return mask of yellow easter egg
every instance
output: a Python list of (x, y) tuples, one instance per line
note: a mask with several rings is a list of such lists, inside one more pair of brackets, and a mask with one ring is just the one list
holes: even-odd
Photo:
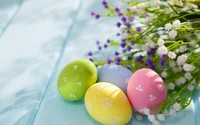
[(96, 120), (101, 123), (105, 125), (124, 125), (127, 123), (128, 123), (132, 116), (132, 109), (129, 101), (127, 97), (121, 89), (114, 85), (110, 83), (102, 82), (94, 84), (91, 86), (90, 86), (86, 93), (84, 101), (85, 101), (85, 106), (89, 114)]

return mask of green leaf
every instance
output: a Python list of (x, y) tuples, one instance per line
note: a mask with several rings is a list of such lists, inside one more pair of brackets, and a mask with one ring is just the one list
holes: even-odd
[(111, 41), (110, 45), (113, 46), (118, 46), (119, 44), (119, 42)]

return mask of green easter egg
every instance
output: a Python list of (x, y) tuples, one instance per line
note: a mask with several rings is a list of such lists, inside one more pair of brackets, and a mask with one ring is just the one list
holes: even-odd
[(64, 67), (64, 68), (59, 75), (58, 78), (57, 84), (58, 90), (61, 96), (66, 99), (70, 101), (76, 101), (81, 99), (84, 98), (86, 91), (92, 84), (96, 83), (97, 77), (97, 71), (96, 67), (93, 62), (90, 61), (86, 59), (81, 59), (73, 62)]

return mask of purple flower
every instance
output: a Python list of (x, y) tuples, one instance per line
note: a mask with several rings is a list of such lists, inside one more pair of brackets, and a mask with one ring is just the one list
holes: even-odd
[(115, 10), (118, 14), (120, 11), (121, 10), (117, 7), (116, 6)]
[(122, 48), (124, 48), (126, 44), (123, 42), (120, 44)]
[(96, 19), (99, 19), (100, 17), (99, 13), (98, 15), (97, 13), (95, 16)]
[(136, 29), (137, 32), (140, 32), (141, 30), (140, 26), (139, 28), (138, 26)]
[(107, 41), (107, 43), (110, 43), (111, 42), (108, 38)]
[(164, 53), (161, 57), (161, 59), (164, 59), (162, 60), (166, 59), (167, 55), (165, 54)]
[(107, 48), (107, 44), (104, 44), (104, 48)]
[(127, 28), (131, 28), (131, 24), (129, 23), (127, 23), (125, 24)]
[(118, 36), (120, 36), (120, 33), (115, 34)]
[(118, 16), (122, 16), (123, 15), (120, 11), (118, 14)]
[(164, 60), (160, 60), (160, 66), (164, 66), (165, 64)]
[(119, 27), (121, 26), (121, 23), (119, 22), (117, 22), (116, 26)]
[(130, 46), (128, 46), (127, 49), (129, 51), (133, 48)]
[(115, 62), (116, 65), (120, 65), (120, 62)]
[(146, 61), (146, 62), (148, 66), (152, 66), (153, 64), (152, 60), (148, 58)]
[(92, 52), (88, 52), (88, 56), (92, 56)]
[(133, 40), (130, 41), (132, 45), (133, 44), (136, 42)]
[(155, 51), (152, 47), (147, 53), (149, 56), (154, 55)]
[(126, 53), (126, 49), (123, 49), (122, 52), (125, 53)]
[(119, 56), (115, 56), (115, 62), (120, 62), (120, 57)]
[(123, 43), (126, 43), (126, 40), (125, 39), (121, 39), (122, 44)]
[(111, 64), (111, 60), (109, 58), (106, 60), (107, 64)]
[(126, 22), (127, 18), (124, 16), (122, 16), (121, 20), (124, 22)]
[(145, 17), (148, 17), (150, 15), (147, 13), (146, 12)]
[(151, 65), (150, 68), (153, 70), (155, 70), (156, 66), (155, 65)]
[(126, 66), (127, 69), (131, 70), (131, 67), (130, 66)]
[(115, 55), (116, 56), (120, 55), (119, 54), (116, 50)]
[(98, 46), (100, 44), (99, 40), (97, 40), (96, 43)]
[(93, 62), (94, 60), (91, 58), (88, 59)]
[(139, 56), (135, 59), (139, 62), (143, 63), (142, 57), (143, 58), (141, 55)]
[(134, 20), (134, 16), (130, 16), (130, 19), (128, 19), (132, 22)]
[(107, 3), (105, 0), (103, 0), (102, 3), (105, 8), (108, 8)]
[(91, 16), (94, 16), (95, 14), (95, 12), (93, 10), (91, 13)]
[(99, 51), (103, 48), (100, 46), (98, 46)]

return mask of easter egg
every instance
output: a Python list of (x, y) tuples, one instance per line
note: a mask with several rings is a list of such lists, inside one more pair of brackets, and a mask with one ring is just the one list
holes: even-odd
[(94, 84), (91, 86), (90, 86), (85, 95), (84, 102), (85, 100), (85, 106), (89, 114), (96, 120), (101, 123), (105, 125), (124, 125), (127, 123), (128, 123), (132, 116), (132, 108), (127, 97), (121, 89), (114, 85), (110, 83), (102, 82)]
[(127, 92), (127, 86), (129, 78), (131, 77), (133, 73), (128, 69), (122, 66), (113, 64), (109, 64), (111, 65), (105, 65), (98, 69), (98, 82), (108, 82), (113, 84), (117, 86), (126, 94)]
[[(136, 111), (141, 113), (144, 114), (144, 108), (151, 108), (160, 104), (166, 100), (167, 92), (166, 88), (162, 79), (156, 72), (150, 69), (144, 68), (143, 69), (137, 70), (131, 77), (128, 84), (127, 91), (128, 97), (131, 103), (131, 104)], [(157, 108), (156, 108), (150, 111), (152, 112), (149, 113), (154, 114), (157, 110)]]
[(96, 66), (90, 61), (85, 59), (81, 59), (73, 62), (64, 67), (64, 68), (61, 72), (58, 77), (57, 84), (58, 91), (62, 97), (70, 101), (75, 101), (79, 100), (83, 98), (87, 89), (93, 84), (96, 83), (97, 77), (97, 71)]

